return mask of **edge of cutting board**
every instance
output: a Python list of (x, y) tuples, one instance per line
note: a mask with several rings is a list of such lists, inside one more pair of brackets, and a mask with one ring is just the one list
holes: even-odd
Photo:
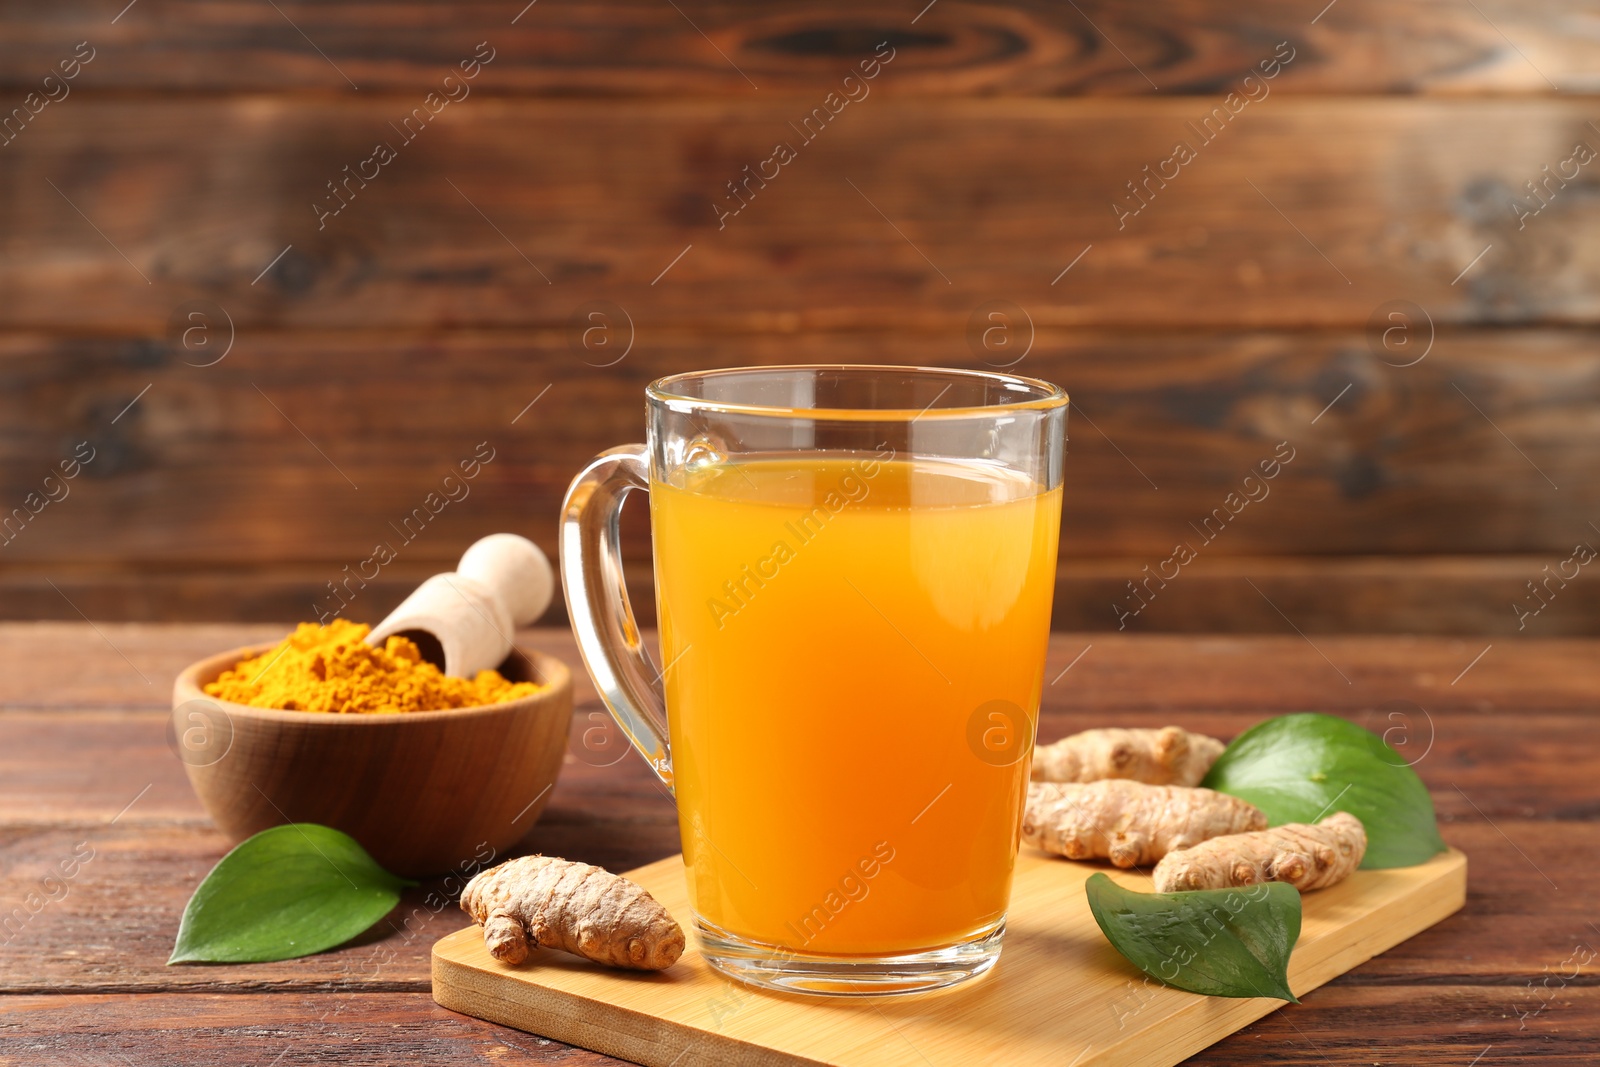
[[(1153, 984), (1114, 952), (1094, 925), (1081, 886), (1090, 874), (1103, 870), (1125, 886), (1149, 891), (1149, 876), (1057, 859), (1025, 849), (1019, 858), (1006, 946), (995, 972), (963, 988), (915, 997), (823, 1000), (758, 992), (721, 977), (702, 961), (693, 933), (680, 963), (661, 973), (615, 972), (552, 951), (537, 953), (532, 964), (508, 968), (487, 955), (478, 926), (470, 926), (438, 940), (432, 952), (433, 999), (446, 1008), (651, 1067), (730, 1063), (760, 1067), (894, 1065), (974, 1067), (984, 1063), (1073, 1065), (1079, 1067), (1170, 1067), (1283, 1005), (1282, 1000), (1204, 997)], [(1291, 986), (1298, 997), (1449, 916), (1465, 903), (1467, 857), (1453, 848), (1416, 867), (1358, 872), (1342, 884), (1305, 895), (1303, 931), (1288, 968)], [(628, 871), (691, 931), (680, 856)]]

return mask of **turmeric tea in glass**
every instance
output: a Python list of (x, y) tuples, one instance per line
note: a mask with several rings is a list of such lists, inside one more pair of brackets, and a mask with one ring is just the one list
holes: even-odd
[[(676, 795), (686, 874), (702, 954), (713, 967), (755, 985), (834, 995), (914, 992), (953, 984), (986, 972), (1000, 954), (1042, 685), (1057, 555), (1066, 395), (1048, 383), (1001, 374), (892, 367), (818, 366), (711, 371), (664, 378), (647, 389), (648, 444), (607, 451), (578, 476), (566, 500), (561, 542), (563, 579), (582, 655), (616, 720)], [(660, 637), (659, 666), (637, 635), (623, 588), (616, 522), (623, 496), (633, 489), (649, 490)]]

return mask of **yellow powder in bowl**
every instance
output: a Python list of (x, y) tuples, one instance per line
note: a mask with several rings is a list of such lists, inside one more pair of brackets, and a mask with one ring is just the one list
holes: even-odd
[(372, 627), (337, 618), (326, 626), (304, 622), (279, 645), (257, 657), (244, 660), (204, 687), (206, 693), (221, 700), (264, 708), (335, 713), (396, 713), (464, 708), (504, 702), (530, 696), (544, 687), (533, 682), (511, 682), (494, 670), (482, 670), (472, 679), (450, 677), (422, 658), (417, 645), (406, 637), (390, 636), (381, 648), (364, 642)]

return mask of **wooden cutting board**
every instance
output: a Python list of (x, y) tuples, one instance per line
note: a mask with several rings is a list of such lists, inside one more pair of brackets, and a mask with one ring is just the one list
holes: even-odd
[[(691, 933), (684, 957), (665, 973), (614, 972), (563, 954), (543, 951), (519, 968), (504, 967), (486, 954), (479, 926), (467, 927), (435, 943), (432, 965), (433, 996), (444, 1007), (652, 1067), (690, 1067), (702, 1064), (958, 1067), (992, 1064), (1068, 1067), (1170, 1067), (1282, 1005), (1281, 1000), (1208, 998), (1151, 983), (1109, 946), (1089, 911), (1082, 883), (1102, 868), (1121, 884), (1148, 892), (1150, 877), (1046, 856), (1025, 848), (1019, 858), (1004, 950), (995, 969), (963, 988), (899, 998), (830, 999), (769, 994), (726, 980), (703, 963)], [(1467, 858), (1453, 849), (1418, 867), (1358, 872), (1343, 884), (1304, 895), (1302, 933), (1289, 967), (1291, 986), (1299, 996), (1432, 925), (1464, 906)], [(627, 872), (670, 910), (687, 932), (692, 929), (680, 856)]]

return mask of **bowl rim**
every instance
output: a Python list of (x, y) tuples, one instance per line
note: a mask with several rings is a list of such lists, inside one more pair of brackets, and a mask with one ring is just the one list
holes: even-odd
[(279, 723), (361, 724), (366, 725), (409, 723), (422, 724), (476, 719), (534, 709), (570, 694), (572, 683), (570, 668), (558, 657), (513, 642), (513, 649), (531, 660), (547, 681), (546, 687), (531, 695), (513, 700), (461, 708), (395, 713), (329, 713), (257, 707), (216, 698), (204, 692), (201, 678), (209, 674), (213, 678), (245, 659), (275, 647), (279, 642), (264, 642), (241, 646), (205, 657), (184, 667), (175, 678), (173, 693), (173, 711), (193, 700), (205, 700), (223, 709), (225, 714)]

